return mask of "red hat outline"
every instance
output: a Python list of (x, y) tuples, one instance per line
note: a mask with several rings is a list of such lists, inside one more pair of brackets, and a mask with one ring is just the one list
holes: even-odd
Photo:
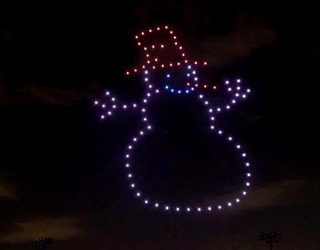
[[(189, 60), (173, 29), (167, 25), (163, 26), (158, 26), (144, 30), (134, 36), (138, 46), (143, 49), (145, 59), (144, 63), (140, 66), (134, 67), (130, 70), (126, 71), (126, 75), (130, 75), (133, 73), (138, 73), (146, 69), (151, 70), (163, 69), (190, 65), (194, 65), (198, 66), (207, 65), (206, 61), (202, 62)], [(153, 35), (159, 35), (159, 33), (164, 31), (166, 36), (161, 36), (165, 38), (165, 41), (156, 44), (150, 40), (146, 40), (147, 37)], [(171, 57), (175, 58), (167, 62), (161, 62), (161, 58), (164, 56)], [(159, 50), (164, 52), (161, 55), (152, 55)], [(168, 53), (170, 49), (172, 53)]]

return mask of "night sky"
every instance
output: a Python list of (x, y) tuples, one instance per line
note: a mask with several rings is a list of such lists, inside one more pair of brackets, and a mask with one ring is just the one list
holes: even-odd
[[(317, 8), (304, 2), (296, 6), (291, 3), (284, 6), (268, 1), (258, 1), (255, 5), (245, 3), (194, 1), (162, 1), (155, 3), (148, 1), (135, 1), (135, 3), (118, 2), (101, 5), (70, 5), (4, 6), (0, 8), (0, 235), (0, 249), (35, 249), (35, 240), (41, 237), (54, 238), (52, 249), (128, 249), (132, 250), (157, 249), (191, 250), (228, 249), (268, 249), (267, 245), (256, 238), (261, 231), (281, 231), (282, 237), (274, 249), (320, 249), (320, 173), (318, 105), (319, 63), (320, 58), (319, 23)], [(191, 215), (160, 212), (142, 205), (129, 188), (123, 167), (123, 154), (128, 141), (141, 126), (139, 112), (118, 112), (109, 120), (100, 121), (100, 112), (93, 104), (93, 100), (102, 96), (107, 88), (125, 103), (140, 100), (144, 89), (142, 81), (125, 79), (125, 71), (140, 64), (142, 52), (136, 45), (134, 37), (139, 30), (166, 24), (174, 28), (189, 58), (208, 62), (208, 67), (202, 69), (210, 81), (218, 84), (227, 78), (242, 77), (245, 86), (253, 90), (248, 99), (220, 117), (218, 123), (233, 133), (245, 143), (253, 163), (253, 182), (247, 197), (239, 204), (224, 211)], [(149, 106), (156, 130), (140, 144), (135, 157), (139, 184), (156, 196), (164, 199), (181, 202), (211, 200), (233, 193), (238, 189), (241, 174), (234, 158), (225, 144), (206, 130), (206, 114), (199, 102), (187, 96), (177, 98), (167, 93)]]

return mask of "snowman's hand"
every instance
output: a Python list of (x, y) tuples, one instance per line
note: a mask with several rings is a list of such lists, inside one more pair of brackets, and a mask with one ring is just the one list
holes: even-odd
[(228, 80), (224, 83), (228, 97), (227, 95), (226, 100), (222, 105), (214, 107), (216, 112), (220, 112), (225, 110), (229, 110), (241, 101), (246, 100), (246, 99), (251, 91), (249, 88), (245, 88), (242, 84), (242, 82), (239, 78), (235, 80)]
[(100, 100), (94, 100), (94, 105), (98, 107), (101, 112), (100, 117), (101, 119), (105, 119), (108, 117), (110, 117), (120, 110), (125, 111), (129, 110), (136, 109), (139, 107), (139, 103), (134, 103), (128, 104), (118, 100), (117, 99), (114, 95), (112, 95), (110, 91), (106, 91), (104, 97)]

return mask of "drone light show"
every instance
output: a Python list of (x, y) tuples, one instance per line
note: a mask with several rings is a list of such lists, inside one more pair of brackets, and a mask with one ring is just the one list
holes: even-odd
[[(189, 60), (185, 51), (173, 29), (168, 26), (157, 26), (140, 32), (133, 38), (143, 53), (143, 64), (132, 68), (123, 73), (128, 77), (135, 75), (140, 75), (144, 86), (144, 94), (139, 101), (128, 103), (119, 100), (110, 90), (106, 90), (102, 98), (94, 100), (94, 105), (99, 108), (101, 120), (107, 120), (119, 111), (136, 112), (141, 113), (141, 126), (139, 130), (135, 131), (124, 147), (123, 160), (123, 167), (127, 181), (128, 187), (141, 205), (151, 207), (155, 210), (174, 213), (210, 213), (219, 212), (237, 205), (246, 197), (251, 186), (252, 172), (252, 165), (246, 147), (232, 134), (217, 125), (216, 120), (219, 119), (219, 114), (233, 110), (237, 105), (247, 98), (251, 90), (243, 86), (242, 79), (238, 78), (224, 80), (220, 87), (213, 83), (201, 81), (201, 76), (198, 69), (207, 66), (207, 62)], [(210, 200), (206, 204), (190, 202), (186, 204), (157, 198), (147, 192), (144, 183), (138, 182), (136, 168), (133, 158), (135, 157), (138, 145), (149, 135), (156, 132), (157, 124), (153, 123), (149, 113), (150, 105), (154, 98), (164, 94), (175, 96), (184, 96), (191, 99), (196, 99), (202, 106), (206, 113), (208, 119), (206, 130), (213, 138), (218, 137), (225, 141), (229, 148), (237, 157), (237, 161), (241, 168), (242, 176), (238, 177), (243, 181), (236, 194), (232, 193), (233, 197), (222, 201), (215, 202)], [(223, 104), (217, 105), (207, 94), (221, 89), (225, 92)], [(174, 72), (179, 72), (181, 76), (177, 79)], [(154, 77), (161, 73), (162, 78)]]

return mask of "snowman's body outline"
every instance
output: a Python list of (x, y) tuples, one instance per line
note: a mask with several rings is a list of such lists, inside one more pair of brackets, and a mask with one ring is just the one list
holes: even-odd
[[(143, 204), (151, 206), (159, 210), (181, 212), (211, 212), (215, 210), (220, 210), (224, 207), (231, 207), (235, 203), (240, 202), (240, 196), (247, 196), (247, 190), (251, 185), (250, 179), (252, 175), (250, 171), (251, 164), (248, 160), (248, 154), (243, 148), (242, 144), (236, 141), (234, 137), (225, 133), (222, 129), (218, 129), (214, 124), (216, 114), (230, 110), (240, 100), (246, 98), (248, 93), (250, 93), (250, 89), (243, 89), (240, 78), (233, 82), (228, 80), (224, 82), (228, 92), (233, 93), (229, 102), (223, 106), (213, 107), (203, 93), (198, 93), (198, 99), (202, 101), (209, 114), (209, 124), (208, 129), (212, 132), (217, 133), (217, 136), (224, 136), (229, 143), (233, 143), (232, 146), (239, 155), (242, 160), (242, 164), (245, 169), (245, 178), (244, 187), (239, 196), (233, 199), (219, 204), (213, 204), (182, 206), (176, 204), (172, 204), (164, 201), (160, 202), (155, 199), (151, 199), (144, 194), (134, 180), (133, 167), (131, 163), (132, 153), (137, 143), (152, 130), (152, 125), (147, 114), (148, 104), (155, 94), (160, 94), (162, 90), (172, 92), (170, 93), (186, 94), (195, 93), (195, 88), (189, 86), (185, 89), (177, 89), (171, 88), (167, 85), (161, 90), (155, 87), (155, 84), (151, 83), (149, 76), (156, 67), (150, 65), (146, 66), (142, 66), (146, 88), (141, 104), (137, 103), (127, 104), (119, 101), (108, 91), (104, 92), (108, 98), (107, 103), (95, 100), (93, 104), (101, 106), (103, 113), (101, 119), (112, 116), (114, 111), (118, 109), (126, 110), (135, 109), (141, 109), (143, 127), (130, 140), (126, 147), (124, 157), (124, 166), (129, 183), (130, 188), (134, 191), (134, 195), (141, 200)], [(197, 80), (196, 71), (197, 62), (192, 65), (187, 62), (181, 64), (187, 67), (187, 71), (190, 70), (195, 76)], [(166, 30), (173, 35), (173, 30), (166, 26), (162, 29)], [(138, 73), (137, 68), (132, 71)], [(156, 30), (160, 30), (161, 28), (157, 26)], [(146, 32), (141, 32), (142, 36)], [(173, 43), (177, 43), (175, 38)], [(137, 46), (141, 46), (140, 41)], [(152, 32), (151, 28), (148, 32)], [(126, 74), (129, 75), (128, 71)]]

